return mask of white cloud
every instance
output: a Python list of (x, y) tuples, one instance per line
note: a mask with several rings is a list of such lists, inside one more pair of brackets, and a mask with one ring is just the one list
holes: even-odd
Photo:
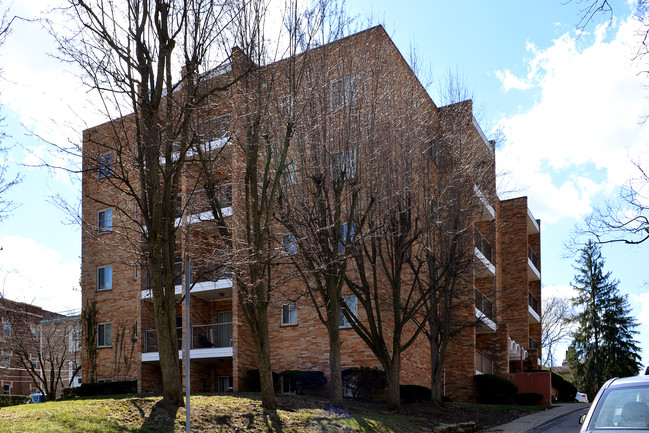
[(530, 89), (533, 85), (533, 84), (523, 79), (519, 78), (512, 74), (510, 70), (506, 69), (503, 71), (496, 71), (496, 76), (502, 83), (506, 92), (512, 89), (525, 90)]
[(79, 287), (80, 265), (77, 261), (64, 262), (60, 253), (46, 247), (34, 240), (15, 236), (5, 236), (0, 239), (0, 244), (3, 248), (0, 252), (0, 289), (4, 297), (13, 300), (30, 303), (51, 311), (61, 311), (79, 309), (81, 305), (81, 295)]
[(558, 285), (550, 285), (542, 287), (542, 299), (546, 299), (552, 297), (560, 298), (568, 300), (576, 296), (576, 291), (572, 286)]
[(514, 83), (523, 83), (541, 91), (539, 99), (529, 111), (503, 118), (499, 125), (507, 139), (497, 158), (500, 168), (511, 174), (513, 183), (524, 187), (533, 203), (535, 214), (545, 221), (553, 222), (565, 217), (579, 218), (591, 210), (593, 196), (599, 193), (608, 192), (627, 181), (632, 172), (629, 155), (641, 155), (649, 151), (649, 126), (638, 124), (641, 117), (649, 112), (649, 103), (642, 79), (638, 72), (641, 65), (630, 63), (635, 50), (637, 22), (628, 19), (609, 31), (618, 30), (611, 40), (607, 40), (604, 27), (597, 27), (593, 41), (588, 47), (581, 47), (583, 41), (568, 33), (554, 40), (550, 47), (542, 50), (528, 42), (528, 50), (534, 55), (528, 62), (528, 71), (525, 77), (508, 77), (509, 70), (499, 74), (506, 89)]

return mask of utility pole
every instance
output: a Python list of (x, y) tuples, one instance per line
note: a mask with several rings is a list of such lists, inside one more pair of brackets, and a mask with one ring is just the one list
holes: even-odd
[(186, 397), (186, 432), (191, 433), (191, 428), (190, 415), (191, 411), (190, 400), (190, 361), (191, 337), (192, 339), (190, 321), (190, 300), (191, 266), (191, 259), (187, 259), (185, 263), (185, 314), (185, 341), (183, 359), (184, 360)]

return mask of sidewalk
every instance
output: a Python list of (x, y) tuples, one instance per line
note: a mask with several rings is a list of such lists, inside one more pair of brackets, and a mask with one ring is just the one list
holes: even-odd
[(566, 403), (564, 404), (554, 404), (552, 408), (519, 418), (507, 424), (493, 427), (483, 433), (524, 433), (553, 421), (565, 415), (581, 410), (585, 413), (589, 407), (589, 403)]

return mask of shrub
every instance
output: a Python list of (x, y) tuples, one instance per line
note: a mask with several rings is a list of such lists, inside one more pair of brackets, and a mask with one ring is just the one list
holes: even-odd
[(77, 390), (78, 392), (78, 387), (64, 387), (62, 390), (62, 398), (67, 399), (77, 397), (79, 396)]
[[(255, 392), (260, 392), (261, 388), (260, 375), (259, 370), (255, 369), (256, 370), (249, 370), (247, 373), (247, 381), (248, 391)], [(272, 375), (273, 379), (273, 385), (276, 389), (279, 381), (279, 375), (273, 371)]]
[(29, 396), (20, 395), (0, 394), (0, 407), (4, 407), (24, 404), (33, 402), (32, 398)]
[(525, 406), (536, 405), (543, 397), (543, 395), (538, 393), (532, 392), (525, 393), (520, 393), (515, 395), (514, 399), (517, 405), (527, 405)]
[(489, 404), (509, 404), (517, 393), (519, 388), (509, 380), (493, 374), (483, 374), (474, 376), (474, 380), (479, 402)]
[(356, 398), (371, 399), (374, 392), (385, 389), (387, 383), (385, 373), (381, 370), (375, 368), (361, 367), (355, 367), (342, 370), (342, 377), (343, 391), (345, 396), (349, 396)]
[(292, 370), (288, 371), (284, 371), (278, 375), (289, 382), (289, 387), (288, 392), (294, 392), (299, 395), (303, 394), (303, 391), (307, 389), (318, 389), (326, 384), (326, 378), (324, 373), (320, 371), (303, 371)]
[(137, 392), (137, 380), (132, 381), (119, 381), (113, 382), (91, 383), (85, 383), (76, 389), (76, 395), (81, 397), (103, 395), (128, 394)]
[(431, 389), (424, 386), (416, 385), (400, 385), (400, 395), (402, 400), (406, 402), (413, 402), (430, 401), (431, 399), (432, 393)]
[(558, 391), (557, 400), (560, 402), (572, 402), (575, 400), (575, 396), (577, 392), (577, 388), (575, 386), (560, 375), (556, 373), (552, 372), (551, 375), (551, 379), (552, 387)]

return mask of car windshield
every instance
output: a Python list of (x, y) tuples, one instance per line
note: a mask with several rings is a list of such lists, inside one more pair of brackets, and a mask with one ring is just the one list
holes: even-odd
[(649, 387), (635, 387), (613, 388), (604, 392), (594, 412), (588, 429), (607, 430), (612, 430), (627, 429), (645, 431), (649, 431)]

